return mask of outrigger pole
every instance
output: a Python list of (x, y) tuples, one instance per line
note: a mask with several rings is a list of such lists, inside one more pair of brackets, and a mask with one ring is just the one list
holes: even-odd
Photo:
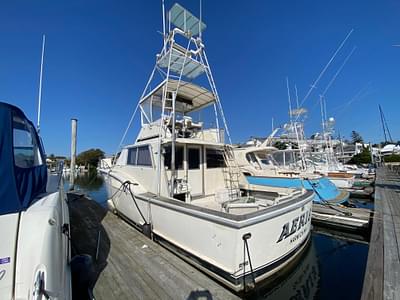
[[(351, 29), (350, 31), (342, 42), (336, 50), (328, 62), (320, 73), (317, 78), (312, 84), (310, 87), (310, 88), (307, 93), (303, 99), (300, 104), (301, 107), (310, 95), (314, 88), (315, 90), (316, 86), (328, 68), (335, 58), (338, 53), (342, 48), (352, 33), (353, 33), (354, 29)], [(295, 120), (296, 122), (299, 116), (299, 115), (298, 115)]]

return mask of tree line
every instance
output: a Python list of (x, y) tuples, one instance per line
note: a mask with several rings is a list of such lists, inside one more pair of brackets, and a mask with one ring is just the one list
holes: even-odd
[[(96, 148), (93, 148), (82, 152), (77, 155), (76, 160), (76, 164), (80, 166), (85, 166), (85, 168), (96, 168), (98, 164), (99, 161), (105, 157), (105, 152), (100, 149)], [(70, 158), (68, 158), (64, 156), (56, 156), (53, 154), (51, 154), (47, 157), (53, 161), (58, 160), (64, 160), (65, 164), (69, 166), (70, 164)]]

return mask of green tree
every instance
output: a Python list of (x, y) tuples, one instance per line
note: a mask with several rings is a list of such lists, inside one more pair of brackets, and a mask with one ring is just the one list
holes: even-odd
[(384, 162), (400, 162), (400, 155), (396, 154), (392, 154), (392, 155), (385, 156), (384, 158)]
[(279, 141), (277, 141), (272, 145), (276, 148), (280, 150), (285, 150), (287, 147), (286, 143)]
[(357, 154), (352, 157), (348, 163), (351, 164), (364, 164), (371, 163), (371, 154), (370, 150), (366, 147), (364, 147), (361, 153)]
[(363, 145), (364, 141), (362, 137), (357, 131), (353, 130), (351, 133), (351, 141), (354, 143), (352, 144), (358, 143), (362, 143)]
[(76, 161), (78, 165), (84, 165), (87, 167), (96, 167), (100, 159), (104, 158), (104, 153), (102, 150), (98, 149), (91, 149), (84, 151), (79, 154), (76, 159)]

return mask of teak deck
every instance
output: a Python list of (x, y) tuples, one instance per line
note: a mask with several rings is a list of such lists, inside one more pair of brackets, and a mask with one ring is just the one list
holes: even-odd
[(377, 170), (377, 174), (375, 186), (375, 213), (373, 221), (366, 272), (365, 274), (363, 290), (361, 299), (400, 299), (400, 178), (399, 169), (394, 171), (390, 170), (386, 167), (382, 167)]
[[(132, 227), (95, 202), (87, 199), (83, 195), (69, 194), (69, 200), (73, 253), (88, 254), (93, 257), (95, 278), (93, 293), (97, 300), (106, 299), (230, 299), (240, 299), (217, 283), (158, 244), (152, 241)], [(96, 261), (96, 252), (99, 234), (100, 236), (99, 249)]]

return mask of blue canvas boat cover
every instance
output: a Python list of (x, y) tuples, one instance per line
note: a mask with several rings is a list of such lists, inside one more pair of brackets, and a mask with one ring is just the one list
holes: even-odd
[(34, 126), (20, 109), (12, 105), (0, 101), (0, 215), (18, 212), (25, 210), (38, 199), (39, 194), (46, 192), (47, 176), (47, 168), (45, 160), (45, 155), (39, 138)]

